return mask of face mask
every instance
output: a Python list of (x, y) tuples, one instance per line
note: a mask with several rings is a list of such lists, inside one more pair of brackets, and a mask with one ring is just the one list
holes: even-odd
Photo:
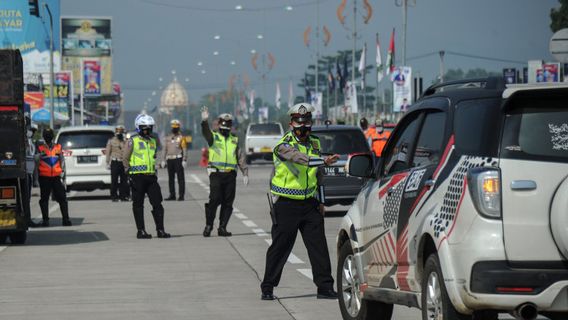
[(228, 137), (230, 133), (230, 130), (228, 129), (221, 129), (219, 130), (222, 135), (226, 137)]
[(301, 126), (297, 127), (293, 127), (295, 128), (293, 130), (295, 135), (299, 138), (305, 138), (308, 136), (311, 131), (311, 126)]
[(116, 136), (119, 140), (123, 140), (124, 136), (122, 133), (118, 133)]
[(180, 132), (180, 128), (172, 128), (172, 133), (177, 134)]
[(49, 133), (45, 133), (43, 136), (44, 139), (47, 144), (51, 144), (51, 143), (53, 140), (53, 134)]
[(385, 129), (381, 126), (377, 126), (376, 129), (377, 132), (382, 133), (384, 130)]

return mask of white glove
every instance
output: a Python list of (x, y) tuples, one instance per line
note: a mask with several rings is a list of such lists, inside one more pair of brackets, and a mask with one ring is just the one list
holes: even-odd
[(201, 109), (201, 115), (202, 121), (204, 121), (208, 119), (209, 118), (209, 114), (208, 109), (206, 106), (203, 106)]
[(249, 178), (248, 175), (244, 175), (243, 178), (243, 182), (245, 186), (248, 186), (249, 182)]
[(184, 169), (187, 165), (187, 161), (182, 161), (182, 166)]
[(161, 161), (160, 166), (160, 168), (165, 168), (166, 166), (166, 162), (165, 161)]

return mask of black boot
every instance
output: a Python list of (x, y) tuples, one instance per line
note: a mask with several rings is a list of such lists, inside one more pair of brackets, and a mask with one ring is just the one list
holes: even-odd
[(45, 217), (42, 221), (41, 226), (44, 227), (49, 227), (50, 223), (49, 225), (49, 218), (46, 219)]
[(152, 235), (147, 233), (146, 231), (142, 229), (143, 230), (138, 230), (137, 234), (137, 238), (140, 239), (151, 239), (152, 237)]
[(175, 195), (170, 195), (169, 197), (164, 200), (168, 201), (175, 201), (176, 199)]
[(210, 237), (212, 229), (212, 226), (210, 225), (206, 225), (203, 232), (203, 236), (206, 237)]
[(224, 237), (228, 237), (232, 236), (232, 233), (227, 231), (226, 228), (227, 227), (221, 227), (221, 225), (218, 229), (218, 236)]
[(62, 225), (65, 226), (72, 226), (72, 223), (70, 219), (68, 217), (67, 219), (63, 219)]
[(168, 233), (166, 233), (163, 229), (161, 230), (157, 230), (157, 237), (160, 238), (169, 238), (172, 236)]

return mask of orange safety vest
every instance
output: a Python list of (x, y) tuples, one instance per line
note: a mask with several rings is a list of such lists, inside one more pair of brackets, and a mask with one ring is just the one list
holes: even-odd
[(60, 144), (56, 144), (50, 149), (48, 145), (44, 144), (39, 146), (38, 151), (40, 156), (39, 167), (39, 176), (46, 177), (56, 177), (60, 176), (63, 171), (61, 164), (60, 157), (62, 152), (62, 148)]
[(380, 157), (383, 150), (390, 136), (390, 132), (386, 131), (383, 131), (383, 133), (379, 133), (375, 131), (375, 134), (371, 137), (372, 139), (372, 149), (376, 156)]
[(375, 128), (369, 127), (368, 129), (364, 131), (365, 139), (368, 141), (372, 140), (372, 139), (377, 133)]

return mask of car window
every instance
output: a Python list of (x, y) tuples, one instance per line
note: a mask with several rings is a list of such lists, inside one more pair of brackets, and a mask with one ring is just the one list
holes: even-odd
[(419, 167), (431, 165), (438, 163), (442, 154), (443, 143), (445, 127), (446, 114), (442, 112), (434, 112), (426, 115), (418, 140), (414, 155), (413, 163), (413, 167)]
[(500, 109), (501, 99), (497, 98), (492, 98), (488, 99), (479, 99), (463, 101), (456, 106), (456, 111), (454, 120), (455, 142), (456, 148), (462, 153), (469, 155), (484, 156), (493, 157), (497, 155), (500, 127), (502, 119)]
[(281, 130), (279, 125), (275, 123), (268, 123), (266, 124), (255, 124), (250, 126), (249, 133), (251, 135), (281, 135)]
[(76, 132), (64, 132), (59, 135), (57, 143), (61, 144), (63, 149), (75, 149), (98, 148), (105, 148), (108, 141), (114, 135), (112, 131), (80, 131)]
[(393, 147), (389, 147), (389, 149), (384, 157), (385, 158), (384, 165), (385, 170), (382, 171), (387, 175), (389, 175), (408, 169), (408, 159), (409, 153), (415, 138), (419, 120), (418, 113), (416, 115), (406, 121), (396, 135), (392, 141), (394, 143)]
[(317, 131), (313, 134), (320, 139), (321, 148), (321, 152), (325, 154), (337, 154), (344, 155), (354, 153), (364, 153), (369, 152), (369, 148), (363, 133), (359, 130), (341, 130), (333, 131)]

